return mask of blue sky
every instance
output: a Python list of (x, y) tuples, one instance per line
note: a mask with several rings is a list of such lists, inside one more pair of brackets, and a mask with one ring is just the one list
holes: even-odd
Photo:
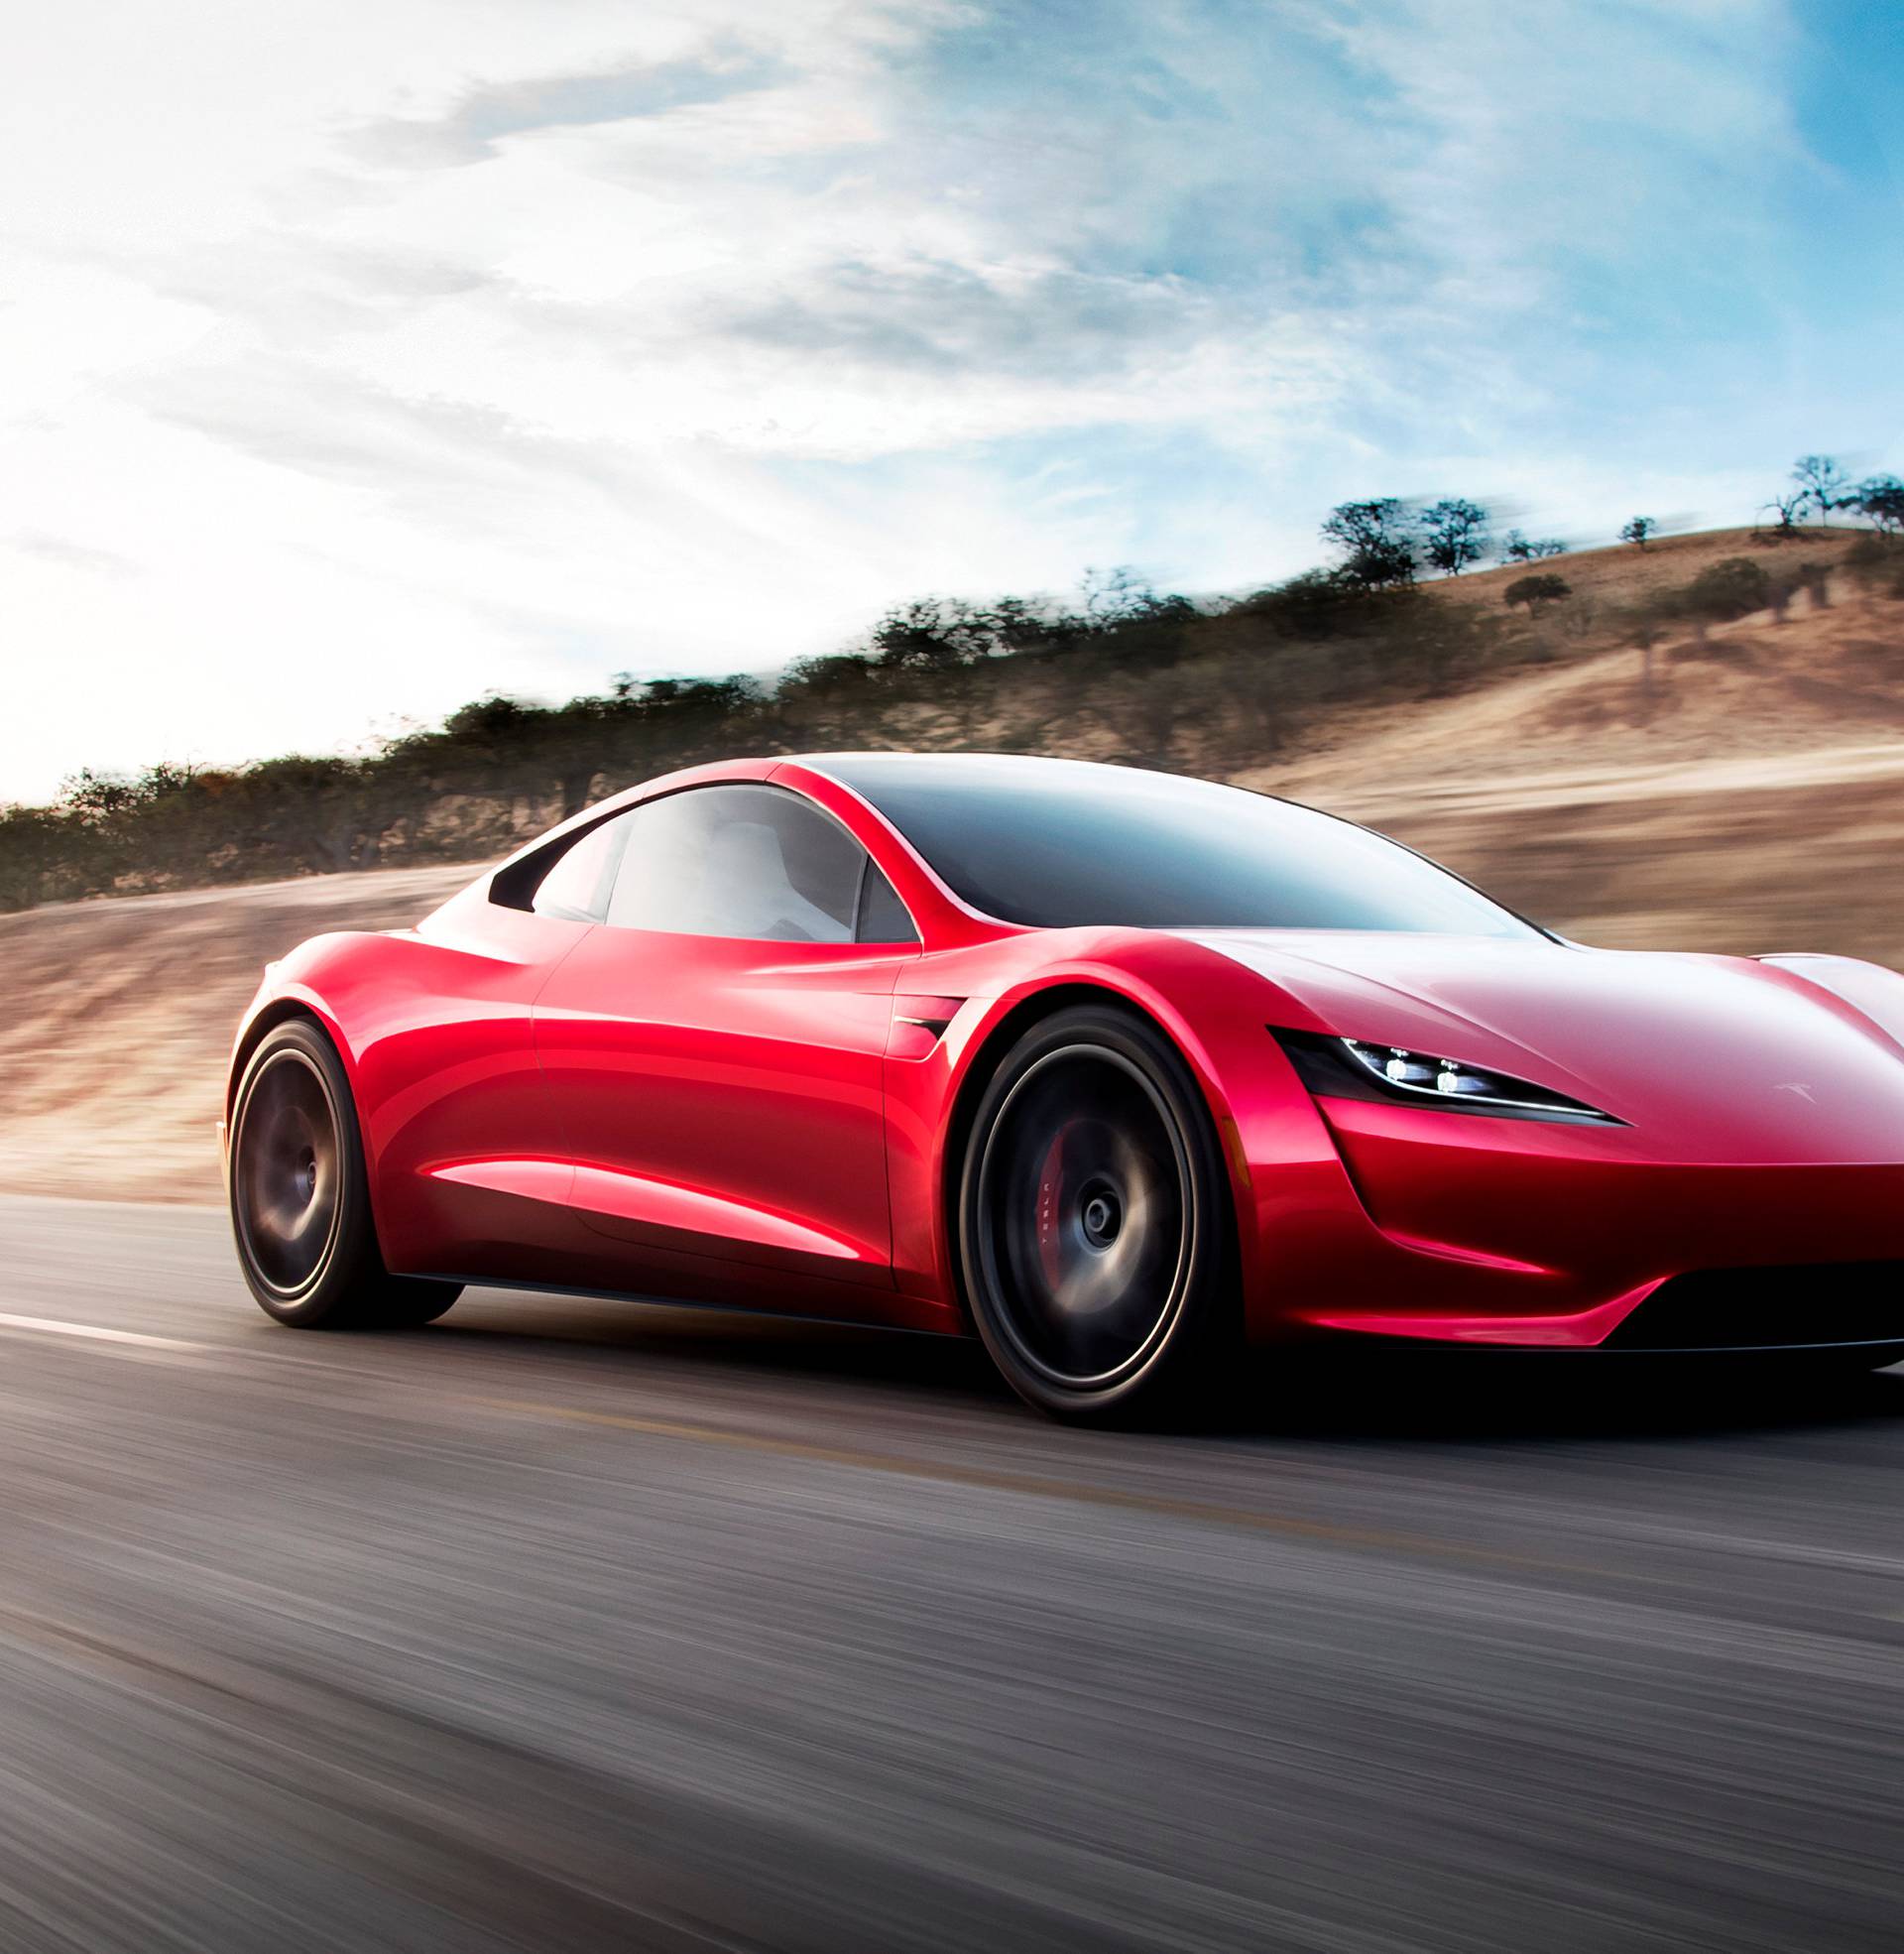
[(1833, 449), (1867, 469), (1904, 467), (1897, 325), (1904, 294), (1904, 8), (1879, 0), (572, 0), (558, 10), (530, 0), (197, 0), (181, 11), (78, 0), (42, 13), (0, 81), (0, 643), (23, 672), (26, 710), (0, 722), (0, 798), (44, 796), (71, 769), (343, 747), (494, 687), (558, 698), (622, 672), (760, 670), (843, 642), (889, 602), (923, 591), (1065, 590), (1089, 564), (1132, 562), (1162, 585), (1204, 592), (1251, 586), (1315, 560), (1317, 521), (1349, 495), (1470, 492), (1532, 531), (1603, 542), (1635, 510), (1709, 524), (1748, 520), (1798, 451)]

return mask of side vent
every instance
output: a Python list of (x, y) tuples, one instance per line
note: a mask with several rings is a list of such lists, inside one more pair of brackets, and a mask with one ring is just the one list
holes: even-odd
[(893, 1000), (893, 1015), (887, 1055), (898, 1058), (923, 1058), (935, 1050), (965, 999), (952, 997), (898, 995)]

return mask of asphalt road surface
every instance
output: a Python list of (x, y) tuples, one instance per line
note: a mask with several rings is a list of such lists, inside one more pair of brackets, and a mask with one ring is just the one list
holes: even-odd
[(735, 1316), (473, 1293), (430, 1329), (391, 1338), (298, 1334), (270, 1324), (243, 1293), (217, 1214), (0, 1200), (0, 1949), (24, 1950), (650, 1949), (1011, 1949), (1896, 1950), (1904, 1923), (1904, 1372), (1827, 1388), (1499, 1360), (1257, 1382), (1263, 1413), (1224, 1436), (1079, 1434), (1021, 1410), (968, 1346)]

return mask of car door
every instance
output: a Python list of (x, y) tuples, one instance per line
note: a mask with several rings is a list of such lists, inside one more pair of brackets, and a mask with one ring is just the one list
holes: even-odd
[(574, 1167), (569, 1200), (586, 1226), (613, 1244), (624, 1284), (678, 1289), (685, 1259), (888, 1286), (892, 1282), (882, 1069), (896, 981), (917, 942), (859, 940), (864, 933), (910, 937), (910, 921), (867, 853), (837, 820), (795, 792), (762, 783), (712, 783), (662, 795), (621, 816), (615, 881), (605, 919), (564, 961), (540, 994), (534, 1017), (537, 1051)]
[(611, 869), (605, 836), (590, 836), (568, 851), (521, 906), (496, 901), (485, 885), (469, 890), (390, 945), (368, 971), (361, 998), (340, 998), (360, 1032), (357, 1059), (366, 1148), (375, 1166), (374, 1195), (383, 1250), (393, 1269), (502, 1278), (533, 1275), (572, 1225), (562, 1142), (535, 1048), (532, 1006), (552, 973), (591, 933), (594, 893)]

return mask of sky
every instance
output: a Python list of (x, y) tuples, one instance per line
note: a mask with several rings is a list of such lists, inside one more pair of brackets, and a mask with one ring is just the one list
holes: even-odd
[(1800, 451), (1835, 451), (1862, 471), (1904, 466), (1904, 8), (1894, 0), (590, 0), (8, 1), (0, 104), (0, 801), (47, 798), (72, 771), (352, 749), (494, 689), (555, 700), (634, 674), (765, 670), (848, 643), (890, 603), (923, 593), (1059, 592), (1113, 563), (1192, 594), (1253, 588), (1318, 560), (1317, 525), (1336, 500), (1382, 494), (1470, 493), (1532, 533), (1603, 543), (1634, 512), (1705, 525), (1749, 521)]

